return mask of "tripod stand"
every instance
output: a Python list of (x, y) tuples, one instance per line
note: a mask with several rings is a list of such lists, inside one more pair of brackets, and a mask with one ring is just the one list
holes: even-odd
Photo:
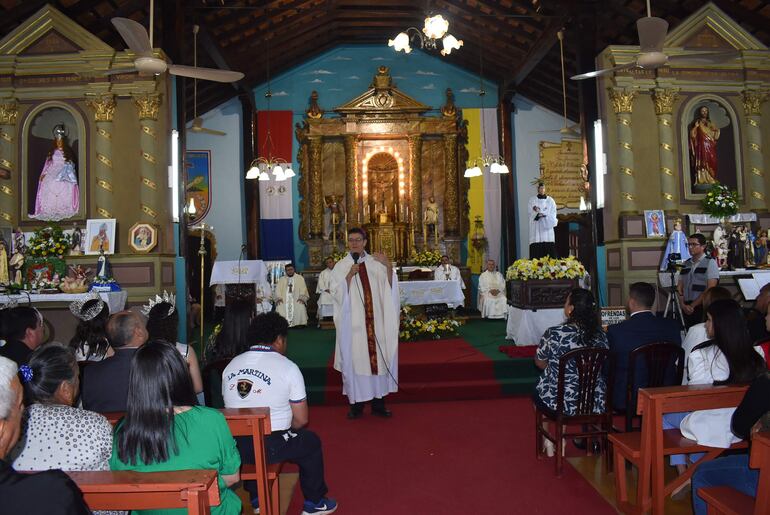
[(664, 318), (668, 318), (669, 310), (671, 311), (671, 318), (679, 323), (681, 328), (685, 328), (684, 317), (677, 299), (677, 287), (675, 278), (676, 268), (673, 263), (669, 263), (666, 271), (669, 277), (668, 294), (666, 305), (664, 312)]

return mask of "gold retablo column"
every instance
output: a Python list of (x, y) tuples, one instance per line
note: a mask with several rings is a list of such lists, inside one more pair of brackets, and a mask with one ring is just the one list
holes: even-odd
[(658, 126), (660, 173), (660, 183), (662, 199), (662, 206), (667, 213), (676, 211), (678, 206), (677, 197), (678, 176), (673, 153), (675, 144), (672, 124), (673, 120), (673, 106), (678, 96), (678, 89), (655, 88), (652, 92)]
[(19, 201), (16, 189), (18, 169), (16, 145), (17, 137), (17, 125), (18, 105), (14, 98), (0, 101), (0, 218), (14, 226), (18, 225), (17, 212)]
[(324, 208), (322, 188), (322, 155), (323, 141), (321, 137), (317, 136), (308, 137), (310, 154), (309, 159), (310, 166), (309, 175), (310, 209), (310, 238), (321, 238), (323, 234), (323, 214)]
[(635, 90), (619, 88), (608, 88), (610, 99), (617, 119), (618, 155), (620, 197), (620, 214), (630, 214), (637, 213), (634, 169), (633, 143), (631, 125), (631, 114), (633, 110), (633, 101), (637, 94)]
[(421, 167), (422, 145), (422, 139), (421, 135), (411, 135), (408, 140), (409, 146), (410, 164), (411, 172), (409, 178), (411, 187), (410, 192), (410, 201), (411, 199), (410, 212), (411, 219), (406, 222), (421, 224), (422, 220), (422, 172)]
[(358, 224), (358, 208), (356, 192), (356, 187), (357, 139), (357, 135), (345, 135), (344, 140), (345, 164), (345, 197), (345, 212), (347, 216), (348, 224), (348, 228)]
[(744, 110), (746, 115), (746, 132), (747, 150), (746, 167), (749, 191), (745, 196), (751, 209), (755, 211), (766, 211), (764, 175), (764, 159), (762, 150), (761, 113), (761, 105), (767, 98), (768, 94), (757, 90), (744, 90), (742, 93)]
[(443, 134), (445, 161), (445, 184), (444, 219), (444, 234), (456, 236), (458, 233), (459, 222), (458, 209), (458, 191), (457, 168), (457, 134)]
[(116, 103), (113, 95), (103, 95), (89, 99), (85, 102), (93, 112), (96, 129), (95, 145), (96, 161), (94, 168), (96, 185), (95, 192), (95, 212), (98, 217), (107, 218), (112, 218), (114, 197), (113, 183), (112, 134), (113, 120)]
[(157, 171), (158, 159), (156, 155), (158, 134), (157, 133), (157, 122), (161, 99), (160, 94), (148, 94), (134, 97), (134, 101), (140, 122), (140, 151), (141, 155), (140, 166), (140, 198), (141, 220), (148, 222), (155, 221), (159, 213), (159, 190), (164, 186), (158, 184)]

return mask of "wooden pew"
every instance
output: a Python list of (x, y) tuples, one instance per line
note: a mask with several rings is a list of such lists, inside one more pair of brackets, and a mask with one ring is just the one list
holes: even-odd
[(67, 473), (82, 491), (85, 501), (91, 510), (130, 510), (186, 508), (189, 515), (210, 515), (210, 506), (221, 504), (217, 479), (217, 472), (213, 470), (184, 470), (167, 472), (103, 471), (72, 471)]
[(243, 436), (252, 438), (255, 456), (255, 464), (241, 464), (241, 480), (256, 480), (259, 497), (260, 514), (275, 515), (280, 514), (279, 497), (279, 476), (283, 463), (268, 464), (264, 442), (265, 436), (271, 434), (270, 415), (270, 408), (226, 408), (220, 410), (224, 415), (233, 436)]
[[(662, 430), (662, 418), (664, 413), (693, 411), (737, 406), (743, 398), (747, 389), (746, 385), (735, 386), (691, 385), (640, 389), (636, 411), (642, 418), (641, 432), (632, 433), (610, 434), (609, 439), (614, 447), (614, 463), (617, 505), (623, 513), (644, 513), (651, 510), (654, 515), (663, 515), (665, 497), (689, 479), (699, 465), (720, 455), (725, 449), (704, 446), (683, 437), (678, 429)], [(664, 475), (667, 455), (704, 452), (705, 456), (688, 468), (687, 472), (666, 484)], [(632, 505), (628, 502), (625, 461), (635, 464), (638, 468), (637, 505)], [(735, 449), (748, 447), (746, 442), (740, 442), (730, 447)]]
[(754, 433), (751, 447), (750, 464), (751, 468), (759, 469), (759, 477), (757, 494), (756, 498), (747, 495), (729, 487), (715, 487), (701, 488), (698, 493), (707, 504), (709, 515), (765, 515), (770, 513), (770, 432)]

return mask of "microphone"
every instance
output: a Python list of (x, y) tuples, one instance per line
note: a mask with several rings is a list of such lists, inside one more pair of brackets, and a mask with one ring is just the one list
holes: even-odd
[(351, 256), (354, 261), (354, 264), (357, 264), (360, 257), (360, 254), (356, 252), (352, 253), (351, 252)]

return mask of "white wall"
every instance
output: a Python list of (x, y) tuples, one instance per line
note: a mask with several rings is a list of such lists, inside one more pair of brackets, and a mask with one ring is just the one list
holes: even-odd
[(203, 127), (226, 132), (227, 136), (220, 136), (186, 131), (186, 146), (187, 150), (211, 150), (211, 208), (202, 221), (213, 226), (217, 244), (217, 258), (221, 260), (238, 260), (241, 246), (246, 240), (244, 197), (242, 189), (242, 178), (245, 173), (245, 166), (242, 159), (241, 117), (242, 113), (240, 101), (236, 97), (203, 115)]
[[(540, 141), (546, 141), (559, 142), (561, 137), (558, 131), (564, 124), (562, 116), (540, 106), (521, 96), (517, 95), (514, 99), (515, 111), (512, 122), (514, 135), (514, 164), (513, 168), (517, 211), (516, 216), (517, 228), (516, 255), (520, 258), (529, 258), (529, 231), (527, 205), (529, 197), (536, 193), (536, 189), (532, 182), (540, 176), (539, 168), (540, 164), (538, 145)], [(550, 133), (535, 133), (535, 131), (554, 130)]]

